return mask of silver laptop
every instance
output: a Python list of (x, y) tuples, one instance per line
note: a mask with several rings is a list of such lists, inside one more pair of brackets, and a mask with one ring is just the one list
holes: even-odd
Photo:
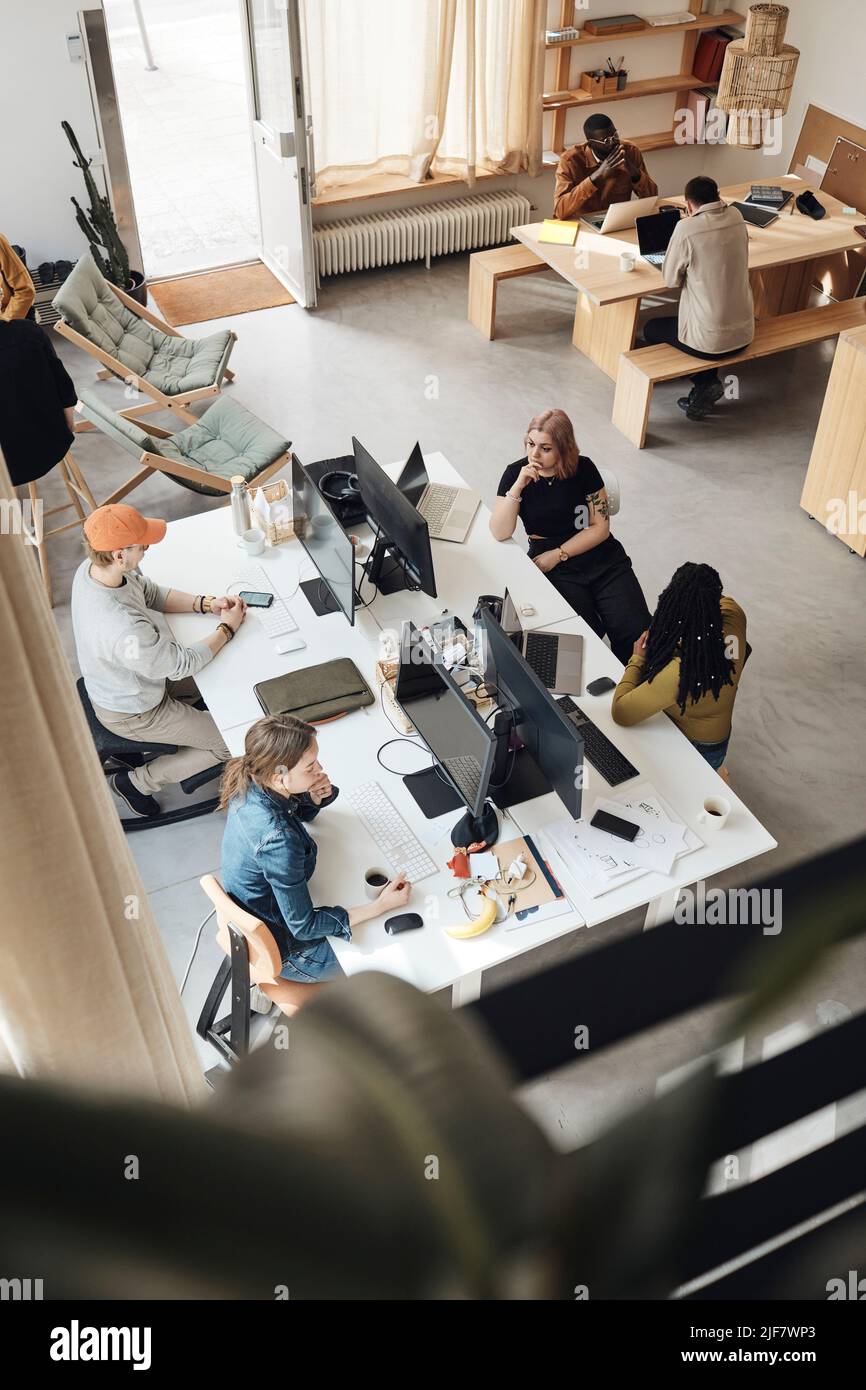
[(398, 488), (424, 518), (431, 538), (459, 543), (465, 542), (481, 500), (480, 494), (471, 490), (454, 486), (430, 483), (420, 446), (417, 442), (397, 481)]
[(582, 215), (580, 220), (594, 230), (605, 234), (616, 231), (626, 230), (634, 227), (637, 217), (648, 215), (654, 211), (658, 202), (658, 195), (612, 203), (604, 213)]
[(559, 693), (579, 695), (582, 691), (583, 638), (579, 635), (532, 631), (524, 631), (519, 611), (506, 588), (502, 606), (501, 626), (518, 648), (531, 668), (548, 689)]

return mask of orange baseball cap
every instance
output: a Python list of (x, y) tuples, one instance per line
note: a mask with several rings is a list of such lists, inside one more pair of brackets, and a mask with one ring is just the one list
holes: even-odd
[(157, 543), (165, 537), (167, 524), (164, 520), (146, 517), (130, 506), (122, 504), (111, 504), (96, 508), (85, 520), (83, 529), (88, 541), (94, 550), (105, 552), (133, 545), (148, 545)]

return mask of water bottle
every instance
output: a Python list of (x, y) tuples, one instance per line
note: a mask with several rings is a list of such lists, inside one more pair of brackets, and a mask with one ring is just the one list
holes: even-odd
[(230, 500), (232, 523), (236, 538), (236, 545), (241, 546), (244, 533), (249, 529), (249, 519), (245, 488), (245, 481), (242, 476), (238, 475), (231, 478), (231, 495)]

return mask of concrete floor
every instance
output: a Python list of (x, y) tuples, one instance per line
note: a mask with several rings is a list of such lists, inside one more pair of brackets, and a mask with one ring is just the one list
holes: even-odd
[[(799, 509), (798, 501), (834, 350), (833, 341), (748, 365), (741, 370), (738, 395), (705, 424), (688, 423), (676, 407), (677, 383), (655, 392), (648, 448), (638, 453), (610, 424), (613, 384), (569, 345), (575, 293), (551, 275), (507, 283), (500, 294), (497, 341), (488, 344), (465, 320), (467, 257), (455, 255), (436, 264), (357, 274), (325, 284), (313, 314), (292, 305), (184, 330), (199, 335), (231, 322), (240, 335), (231, 364), (238, 374), (230, 393), (290, 438), (304, 462), (347, 452), (352, 432), (383, 462), (406, 456), (417, 437), (426, 450), (441, 450), (489, 502), (505, 465), (519, 456), (527, 420), (542, 407), (561, 406), (573, 417), (581, 450), (619, 475), (623, 504), (613, 529), (629, 551), (651, 608), (678, 563), (707, 561), (719, 569), (726, 588), (746, 609), (753, 652), (738, 700), (729, 767), (735, 789), (779, 841), (779, 850), (717, 880), (724, 886), (748, 883), (864, 832), (866, 821), (861, 753), (866, 663), (862, 562)], [(713, 1048), (719, 1010), (687, 1019), (528, 1087), (524, 1099), (558, 1143), (572, 1148), (617, 1112), (652, 1094), (661, 1077)], [(221, 818), (131, 836), (129, 843), (140, 867), (175, 970), (180, 974), (206, 907), (197, 877), (219, 866)], [(840, 952), (741, 1048), (746, 1064), (758, 1058), (781, 1030), (814, 1031), (830, 999), (857, 1012), (866, 994), (866, 941)], [(636, 913), (590, 932), (580, 931), (484, 976), (491, 989), (641, 926)], [(132, 460), (97, 435), (84, 435), (75, 448), (97, 497), (132, 469)], [(58, 626), (74, 666), (67, 595), (80, 547), (72, 534), (50, 544)], [(129, 499), (143, 510), (173, 519), (201, 509), (203, 500), (168, 481), (154, 480)], [(207, 928), (184, 998), (194, 1020), (218, 960)], [(77, 384), (93, 385), (92, 362), (57, 342)], [(120, 388), (107, 382), (100, 389), (117, 400)]]

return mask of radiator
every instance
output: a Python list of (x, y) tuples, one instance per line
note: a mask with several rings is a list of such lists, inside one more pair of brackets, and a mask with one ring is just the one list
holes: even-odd
[(432, 257), (486, 246), (503, 244), (509, 240), (511, 226), (529, 221), (531, 206), (528, 199), (512, 191), (499, 191), (334, 222), (314, 229), (313, 235), (317, 276), (322, 277), (423, 259), (429, 269)]

